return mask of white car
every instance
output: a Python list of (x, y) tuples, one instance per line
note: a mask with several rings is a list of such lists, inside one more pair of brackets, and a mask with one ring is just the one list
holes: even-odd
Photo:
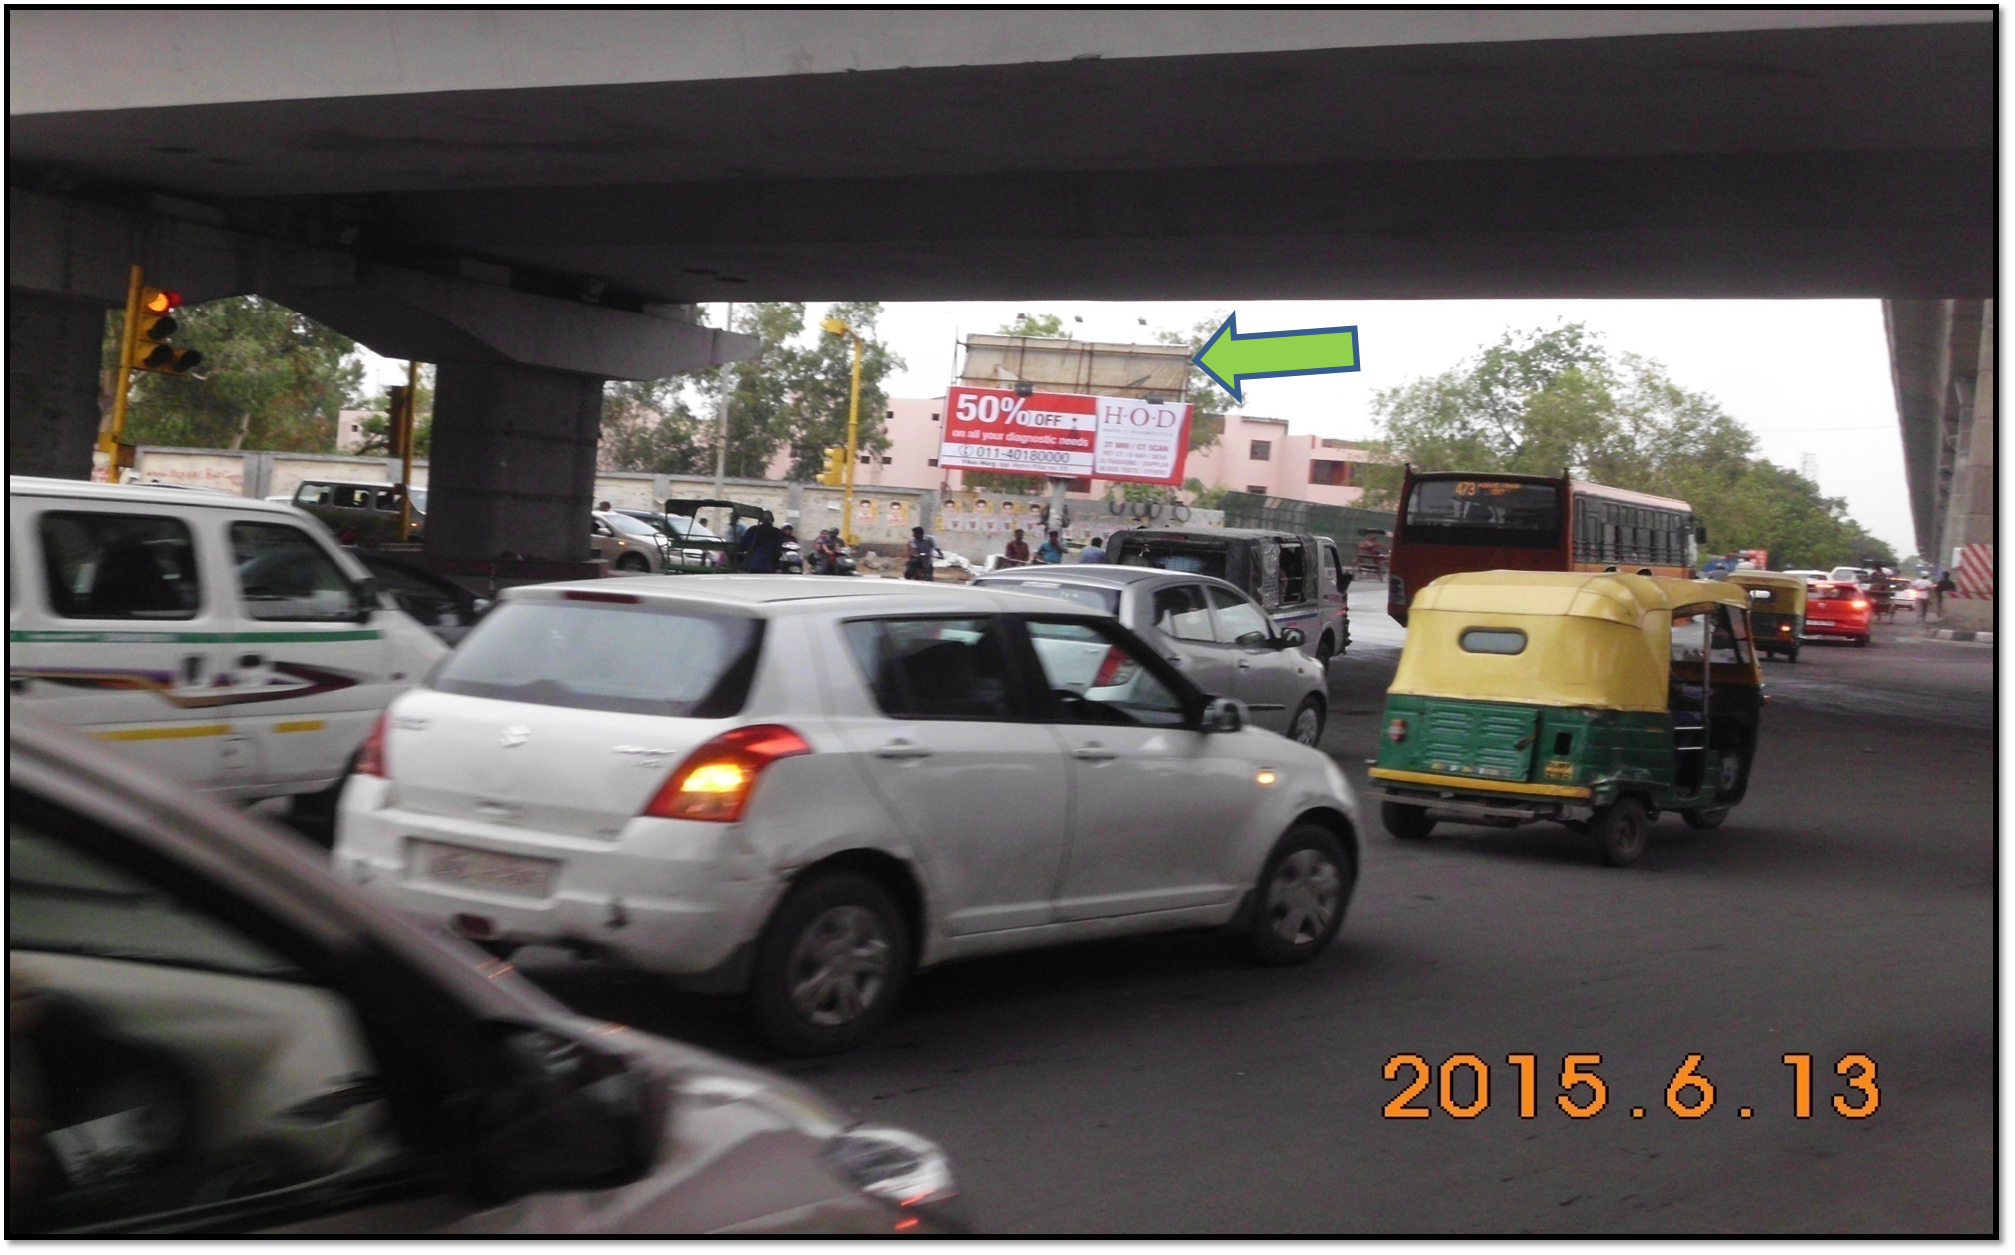
[(1358, 801), (1329, 757), (1244, 723), (1242, 704), (1210, 698), (1113, 618), (1028, 594), (903, 582), (780, 576), (687, 576), (599, 580), (514, 588), (444, 664), (385, 714), (340, 801), (334, 870), (402, 908), (500, 950), (534, 942), (598, 954), (681, 978), (689, 987), (749, 993), (770, 1040), (790, 1052), (823, 1053), (852, 1047), (887, 1017), (910, 970), (970, 956), (1124, 933), (1227, 926), (1257, 962), (1290, 963), (1314, 958), (1337, 933), (1357, 879)]

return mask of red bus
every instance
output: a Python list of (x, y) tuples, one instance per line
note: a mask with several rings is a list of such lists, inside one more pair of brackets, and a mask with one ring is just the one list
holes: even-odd
[(1687, 502), (1558, 477), (1492, 473), (1416, 472), (1409, 466), (1405, 472), (1390, 557), (1387, 612), (1404, 624), (1409, 595), (1444, 574), (1485, 570), (1622, 571), (1692, 579), (1698, 545), (1706, 539)]

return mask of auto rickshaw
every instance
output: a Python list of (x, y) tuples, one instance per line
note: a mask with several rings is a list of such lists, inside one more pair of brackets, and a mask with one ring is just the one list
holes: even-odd
[(1674, 811), (1697, 830), (1717, 827), (1746, 792), (1760, 722), (1761, 678), (1750, 643), (1749, 596), (1732, 583), (1611, 573), (1492, 571), (1446, 575), (1419, 592), (1411, 607), (1407, 639), (1387, 700), (1371, 791), (1381, 798), (1383, 824), (1399, 840), (1423, 839), (1441, 819), (1506, 827), (1553, 820), (1592, 837), (1604, 862), (1620, 867), (1638, 860), (1648, 844), (1648, 825), (1661, 811)]
[(1754, 646), (1759, 654), (1781, 655), (1794, 665), (1799, 660), (1800, 642), (1805, 627), (1808, 587), (1804, 577), (1769, 571), (1739, 569), (1728, 574), (1725, 580), (1744, 589), (1750, 598), (1751, 622)]
[(682, 533), (668, 561), (667, 571), (671, 573), (715, 573), (740, 569), (741, 554), (736, 542), (738, 527), (753, 524), (764, 514), (764, 507), (721, 499), (673, 499), (664, 501), (664, 513)]

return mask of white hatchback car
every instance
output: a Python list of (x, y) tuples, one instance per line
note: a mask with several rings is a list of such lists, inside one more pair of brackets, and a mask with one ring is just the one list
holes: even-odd
[(1358, 804), (1341, 771), (1322, 753), (1245, 724), (1238, 702), (1211, 699), (1116, 621), (1028, 594), (894, 582), (779, 576), (679, 576), (517, 587), (432, 675), (386, 712), (341, 799), (334, 869), (405, 909), (500, 950), (534, 942), (599, 954), (678, 977), (691, 988), (748, 992), (768, 1038), (789, 1052), (822, 1053), (852, 1047), (886, 1018), (912, 968), (982, 954), (1116, 934), (1226, 926), (1255, 960), (1279, 965), (1312, 959), (1336, 934), (1356, 883)]

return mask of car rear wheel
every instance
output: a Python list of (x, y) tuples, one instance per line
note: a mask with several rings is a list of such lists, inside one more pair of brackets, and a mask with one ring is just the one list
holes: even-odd
[(755, 1012), (764, 1037), (778, 1049), (797, 1056), (845, 1052), (872, 1036), (888, 1018), (906, 979), (911, 959), (903, 916), (888, 891), (872, 879), (850, 872), (834, 872), (816, 876), (793, 891), (772, 919), (759, 946), (752, 991)]
[(648, 562), (642, 554), (628, 553), (619, 557), (615, 564), (616, 569), (631, 572), (648, 572), (649, 568)]
[(1289, 725), (1289, 738), (1298, 744), (1310, 747), (1316, 746), (1320, 740), (1324, 722), (1322, 705), (1318, 699), (1312, 696), (1302, 702)]
[(1589, 825), (1589, 831), (1596, 841), (1603, 862), (1609, 866), (1622, 867), (1636, 863), (1648, 846), (1649, 822), (1643, 805), (1634, 798), (1624, 797), (1608, 806), (1599, 809)]
[(1680, 813), (1684, 821), (1690, 828), (1698, 830), (1711, 830), (1720, 827), (1730, 812), (1730, 806), (1691, 808)]
[(1426, 838), (1435, 827), (1436, 821), (1429, 817), (1425, 807), (1388, 801), (1381, 804), (1381, 819), (1385, 828), (1395, 838), (1401, 840), (1418, 840)]
[(1310, 961), (1331, 943), (1342, 922), (1354, 887), (1355, 870), (1335, 835), (1315, 824), (1299, 824), (1289, 830), (1272, 851), (1256, 887), (1257, 906), (1241, 940), (1244, 952), (1252, 961), (1269, 966), (1286, 966)]

